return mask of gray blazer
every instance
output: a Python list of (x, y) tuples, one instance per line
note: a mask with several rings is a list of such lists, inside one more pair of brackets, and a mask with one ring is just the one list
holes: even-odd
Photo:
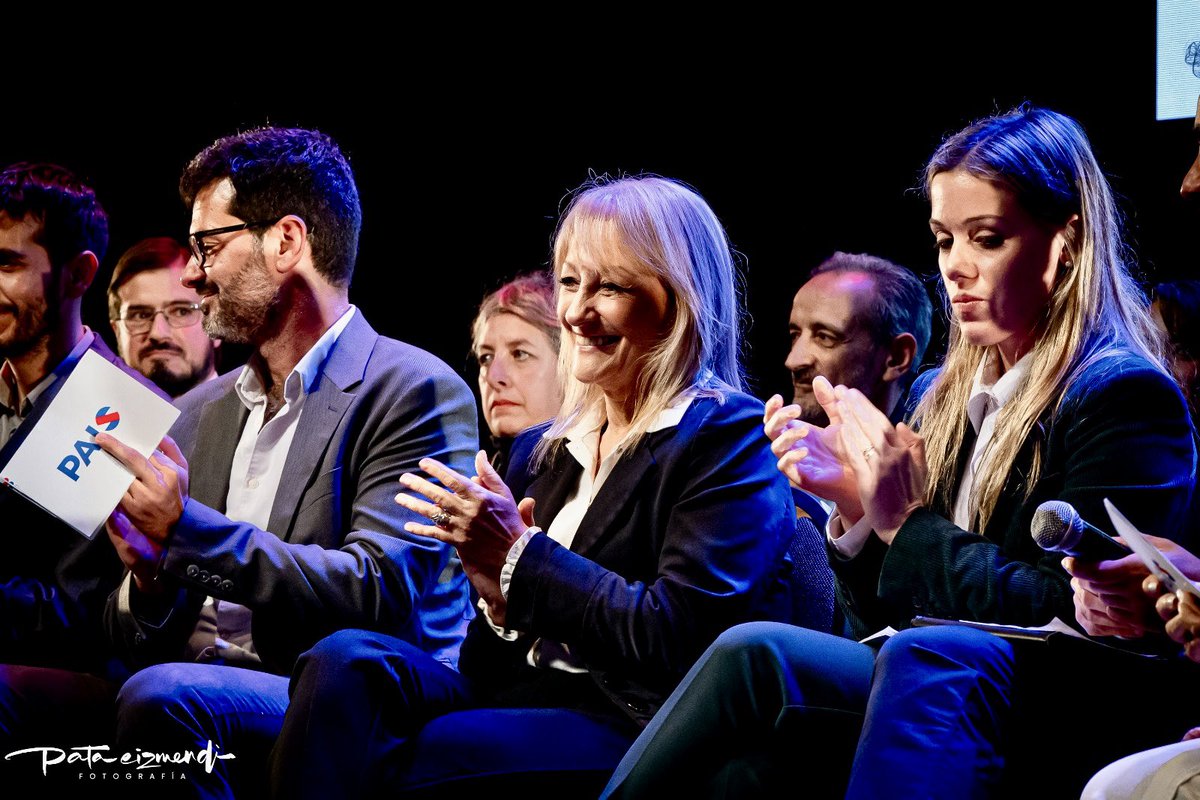
[(306, 400), (273, 505), (267, 531), (223, 515), (234, 453), (248, 414), (234, 390), (238, 370), (194, 389), (178, 401), (182, 413), (171, 432), (190, 464), (190, 498), (172, 534), (160, 576), (178, 587), (168, 607), (131, 590), (130, 610), (122, 610), (119, 590), (110, 597), (105, 620), (125, 659), (136, 666), (181, 659), (205, 595), (241, 604), (252, 610), (253, 642), (266, 668), (281, 674), (289, 673), (298, 655), (324, 636), (343, 628), (371, 629), (396, 635), (453, 664), (470, 616), (469, 587), (452, 548), (403, 531), (404, 522), (420, 519), (393, 502), (402, 472), (419, 472), (417, 460), (430, 455), (469, 475), (478, 440), (475, 401), (462, 379), (430, 353), (378, 335), (357, 310), (325, 361), (317, 388)]

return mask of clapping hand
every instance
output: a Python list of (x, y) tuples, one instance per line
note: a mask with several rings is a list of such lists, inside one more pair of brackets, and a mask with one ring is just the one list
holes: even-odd
[(433, 524), (407, 522), (404, 527), (408, 532), (437, 539), (452, 545), (456, 548), (468, 578), (486, 604), (493, 623), (503, 626), (506, 606), (499, 584), (500, 574), (511, 546), (533, 523), (534, 500), (526, 498), (518, 504), (501, 478), (490, 465), (484, 452), (480, 451), (476, 457), (477, 476), (468, 478), (432, 458), (423, 459), (418, 463), (422, 469), (441, 482), (441, 486), (419, 476), (407, 473), (400, 477), (400, 483), (411, 492), (425, 496), (425, 501), (402, 491), (394, 500), (400, 505), (431, 520)]
[(814, 395), (827, 414), (830, 424), (823, 428), (801, 420), (802, 409), (797, 405), (784, 406), (781, 396), (775, 395), (767, 401), (764, 418), (764, 431), (772, 443), (771, 449), (778, 459), (777, 466), (793, 486), (835, 503), (842, 517), (851, 524), (863, 516), (856, 478), (844, 452), (839, 434), (841, 422), (832, 385), (823, 377), (818, 376), (813, 382)]

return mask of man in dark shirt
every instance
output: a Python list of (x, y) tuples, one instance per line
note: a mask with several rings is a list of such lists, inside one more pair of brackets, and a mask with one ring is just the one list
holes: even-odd
[[(0, 524), (5, 534), (5, 555), (0, 561), (0, 757), (31, 742), (59, 747), (107, 741), (115, 683), (123, 672), (112, 657), (101, 623), (105, 600), (121, 579), (122, 565), (103, 531), (88, 538), (6, 487), (0, 490)], [(0, 464), (7, 464), (83, 355), (90, 349), (165, 397), (152, 384), (124, 365), (81, 320), (81, 299), (95, 276), (108, 242), (107, 218), (92, 189), (66, 170), (55, 165), (19, 163), (0, 171), (0, 383)], [(7, 777), (27, 765), (0, 760), (0, 776)]]

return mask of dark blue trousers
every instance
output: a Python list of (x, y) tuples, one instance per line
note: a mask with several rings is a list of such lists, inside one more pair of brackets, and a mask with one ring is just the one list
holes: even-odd
[(879, 651), (864, 726), (857, 745), (847, 797), (854, 800), (892, 796), (973, 800), (992, 797), (1002, 778), (1005, 762), (1004, 754), (1013, 697), (1015, 656), (1011, 642), (967, 627), (910, 628), (890, 638)]
[(1077, 797), (1090, 773), (1122, 754), (1173, 740), (1200, 719), (1195, 665), (1173, 660), (1149, 659), (1065, 637), (1052, 643), (1012, 641), (964, 627), (914, 628), (890, 637), (877, 654), (868, 646), (784, 624), (754, 623), (727, 630), (701, 658), (617, 767), (603, 797), (654, 798), (673, 788), (699, 797), (783, 796), (869, 798), (889, 797), (970, 798), (1029, 796)]
[(869, 694), (875, 653), (871, 648), (846, 639), (780, 623), (759, 622), (739, 625), (723, 633), (697, 662), (620, 763), (603, 796), (627, 798), (696, 797), (842, 797)]
[[(272, 757), (272, 793), (279, 798), (357, 798), (379, 796), (478, 796), (483, 789), (568, 791), (573, 797), (596, 793), (636, 735), (637, 729), (614, 709), (611, 713), (562, 707), (508, 708), (487, 707), (496, 699), (467, 678), (404, 641), (382, 634), (345, 629), (321, 641), (299, 659), (291, 685), (291, 704)], [(561, 674), (563, 682), (591, 692), (590, 676)]]
[[(186, 780), (172, 779), (161, 784), (160, 796), (208, 798), (261, 797), (265, 793), (268, 757), (287, 708), (288, 678), (248, 669), (199, 663), (166, 663), (139, 671), (124, 684), (117, 697), (117, 749), (121, 752), (143, 751), (169, 754), (207, 751), (211, 741), (214, 754), (234, 757), (212, 759), (210, 768), (192, 763), (171, 772), (186, 771)], [(127, 788), (134, 788), (133, 782), (127, 782)]]

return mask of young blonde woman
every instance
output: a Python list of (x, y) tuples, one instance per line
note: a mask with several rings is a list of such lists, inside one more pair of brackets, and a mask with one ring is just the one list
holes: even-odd
[[(832, 423), (824, 430), (793, 422), (797, 411), (770, 402), (766, 427), (782, 469), (794, 483), (838, 503), (829, 527), (829, 551), (845, 610), (861, 635), (885, 627), (908, 628), (916, 615), (1026, 625), (1073, 618), (1071, 582), (1056, 556), (1037, 549), (1028, 526), (1038, 504), (1051, 498), (1070, 502), (1091, 523), (1107, 527), (1101, 499), (1108, 497), (1148, 531), (1174, 532), (1188, 502), (1195, 456), (1184, 401), (1162, 364), (1160, 345), (1143, 296), (1127, 273), (1113, 196), (1079, 125), (1054, 111), (1027, 108), (978, 122), (946, 140), (928, 163), (925, 183), (943, 287), (952, 312), (950, 349), (941, 369), (917, 378), (912, 425), (893, 425), (858, 392), (822, 384), (819, 397)], [(1006, 641), (973, 631), (914, 628), (891, 638), (877, 658), (873, 647), (780, 625), (759, 624), (736, 627), (716, 641), (624, 759), (607, 791), (611, 796), (647, 797), (665, 790), (748, 796), (775, 790), (806, 797), (837, 796), (868, 797), (986, 797), (1002, 780), (1016, 670)], [(1068, 675), (1037, 676), (1056, 688), (1070, 682)]]

